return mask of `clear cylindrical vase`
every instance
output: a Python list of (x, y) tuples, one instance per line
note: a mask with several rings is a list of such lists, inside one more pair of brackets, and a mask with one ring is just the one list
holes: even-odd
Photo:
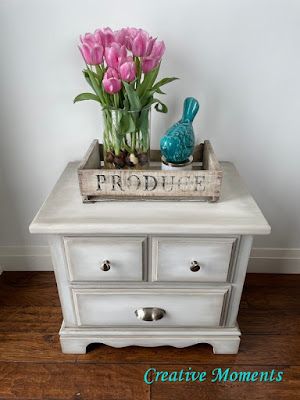
[(149, 165), (150, 157), (150, 142), (151, 106), (137, 111), (131, 111), (120, 109), (107, 108), (103, 109), (103, 115), (104, 129), (103, 133), (104, 153), (104, 166), (109, 169), (113, 168), (122, 169), (143, 169)]

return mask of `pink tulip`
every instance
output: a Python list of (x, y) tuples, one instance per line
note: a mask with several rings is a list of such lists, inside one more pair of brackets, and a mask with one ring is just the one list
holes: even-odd
[(102, 63), (104, 50), (102, 46), (98, 44), (94, 43), (95, 44), (90, 45), (86, 42), (84, 42), (81, 47), (79, 45), (79, 48), (84, 59), (87, 64), (92, 65), (97, 65)]
[(134, 38), (138, 33), (139, 31), (140, 33), (141, 29), (133, 28), (127, 28), (127, 32), (129, 36), (133, 39), (134, 39)]
[(136, 66), (134, 62), (132, 61), (127, 61), (120, 65), (119, 70), (120, 76), (122, 80), (127, 82), (131, 82), (135, 79), (136, 75)]
[(150, 55), (151, 58), (158, 58), (160, 61), (165, 51), (165, 45), (163, 41), (155, 41), (152, 48)]
[(104, 46), (110, 46), (113, 41), (114, 43), (115, 39), (114, 32), (110, 29), (112, 28), (106, 27), (108, 28), (101, 29), (97, 29), (95, 32), (94, 36), (96, 37), (97, 41), (101, 43)]
[(127, 61), (127, 51), (126, 47), (115, 42), (113, 42), (110, 47), (106, 47), (105, 50), (105, 57), (107, 65), (112, 68), (117, 69), (119, 65), (120, 65), (126, 61)]
[(149, 49), (151, 45), (152, 47), (150, 54), (145, 57), (143, 57), (142, 62), (142, 70), (145, 74), (149, 72), (158, 66), (165, 51), (165, 45), (163, 41), (157, 42), (159, 41), (154, 40), (153, 43), (149, 43)]
[(125, 45), (122, 45), (119, 49), (119, 55), (118, 59), (119, 65), (120, 65), (128, 59), (127, 54), (127, 50)]
[(98, 30), (95, 30), (94, 35), (93, 34), (95, 41), (99, 44), (100, 44), (104, 47), (105, 47), (105, 43), (104, 36), (101, 30), (100, 29), (96, 29)]
[(125, 46), (129, 49), (132, 49), (128, 47), (127, 46), (127, 45), (131, 39), (129, 35), (128, 30), (127, 28), (124, 28), (120, 30), (115, 32), (114, 34), (115, 36), (115, 42), (121, 45), (122, 47), (123, 45)]
[(126, 40), (128, 35), (127, 28), (122, 28), (122, 29), (115, 32), (114, 31), (115, 41), (121, 45), (126, 45)]
[(132, 52), (134, 56), (138, 56), (141, 57), (146, 55), (147, 47), (149, 39), (148, 35), (145, 31), (141, 31), (141, 29), (134, 38), (132, 42)]
[(103, 87), (106, 92), (110, 94), (113, 94), (119, 92), (121, 88), (122, 84), (117, 71), (113, 68), (109, 67), (104, 75), (103, 82), (102, 80)]
[(153, 58), (147, 57), (142, 59), (142, 70), (145, 74), (151, 71), (158, 66), (158, 65), (160, 61), (161, 60)]
[(111, 47), (106, 47), (105, 50), (105, 59), (108, 66), (113, 68), (116, 69), (118, 68), (118, 64), (119, 52), (117, 48), (113, 46)]
[(126, 31), (125, 44), (128, 50), (132, 51), (132, 44), (134, 39), (138, 33), (140, 31), (136, 28), (126, 28)]
[(93, 45), (97, 43), (96, 37), (92, 34), (90, 33), (86, 33), (83, 37), (81, 34), (80, 39), (81, 43), (84, 44), (84, 43), (87, 44), (92, 47)]
[(156, 38), (154, 38), (150, 37), (147, 44), (146, 54), (144, 55), (149, 56), (150, 56), (151, 53), (155, 42), (156, 42)]

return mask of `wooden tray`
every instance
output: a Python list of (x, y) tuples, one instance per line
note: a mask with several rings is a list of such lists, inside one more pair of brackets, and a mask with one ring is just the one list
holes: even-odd
[(99, 144), (98, 140), (94, 140), (90, 146), (85, 156), (78, 169), (78, 174), (80, 190), (84, 202), (89, 202), (113, 200), (160, 200), (211, 201), (213, 202), (219, 200), (222, 178), (222, 171), (219, 163), (214, 153), (212, 146), (208, 140), (196, 147), (194, 154), (193, 170), (187, 171), (161, 170), (160, 155), (160, 150), (152, 150), (150, 154), (150, 166), (145, 169), (103, 169), (103, 145)]

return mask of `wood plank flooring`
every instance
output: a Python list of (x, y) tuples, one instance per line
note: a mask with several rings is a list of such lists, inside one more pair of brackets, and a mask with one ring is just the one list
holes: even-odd
[[(169, 347), (147, 348), (132, 347), (117, 349), (102, 345), (92, 345), (87, 355), (65, 355), (61, 353), (57, 334), (60, 327), (62, 317), (53, 272), (4, 272), (0, 278), (0, 399), (40, 399), (63, 400), (67, 399), (128, 400), (152, 399), (157, 400), (245, 399), (300, 400), (300, 275), (288, 275), (248, 274), (240, 309), (239, 322), (243, 334), (239, 353), (235, 355), (213, 355), (211, 347), (207, 345), (198, 345), (183, 349)], [(212, 383), (209, 378), (206, 382), (156, 382), (152, 385), (146, 385), (143, 380), (145, 371), (151, 367), (161, 371), (179, 371), (190, 367), (195, 371), (207, 371), (208, 375), (213, 368), (230, 368), (235, 371), (271, 371), (272, 369), (284, 371), (283, 382), (230, 382)]]

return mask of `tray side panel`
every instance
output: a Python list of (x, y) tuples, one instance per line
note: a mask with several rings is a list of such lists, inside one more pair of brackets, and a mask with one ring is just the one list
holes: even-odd
[(120, 170), (121, 171), (98, 169), (100, 170), (82, 170), (80, 173), (81, 191), (82, 195), (99, 196), (112, 196), (121, 198), (125, 196), (146, 197), (160, 197), (164, 198), (177, 197), (186, 197), (215, 196), (219, 194), (220, 176), (215, 171), (180, 171), (175, 174), (170, 174), (160, 170), (156, 171), (140, 171)]
[[(158, 169), (156, 170), (150, 168), (143, 170), (130, 170), (104, 169), (100, 167), (103, 151), (103, 147), (96, 139), (91, 145), (85, 157), (78, 170), (79, 184), (81, 193), (84, 201), (111, 200), (111, 199), (122, 200), (138, 199), (143, 200), (206, 200), (215, 201), (219, 199), (222, 176), (222, 172), (219, 164), (214, 154), (210, 142), (206, 141), (195, 149), (195, 161), (199, 161), (203, 159), (204, 169), (200, 169), (188, 171), (167, 171)], [(159, 151), (152, 151), (151, 154), (155, 160), (159, 159), (160, 155)]]

